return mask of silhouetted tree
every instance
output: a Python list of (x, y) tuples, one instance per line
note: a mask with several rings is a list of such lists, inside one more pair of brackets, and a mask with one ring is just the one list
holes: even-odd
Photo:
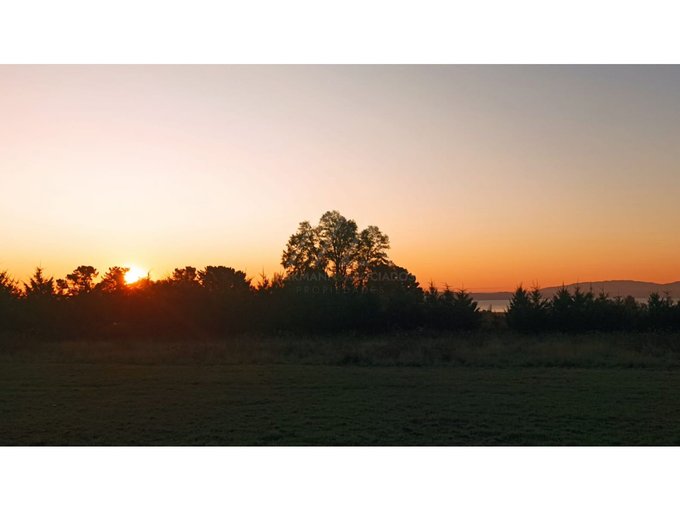
[(67, 287), (67, 291), (69, 295), (78, 295), (90, 292), (95, 288), (94, 280), (98, 277), (98, 271), (92, 266), (88, 266), (82, 265), (77, 267), (74, 271), (66, 276), (65, 282)]
[(575, 323), (573, 319), (573, 298), (568, 289), (568, 288), (563, 285), (554, 295), (550, 303), (550, 317), (552, 326), (556, 329), (563, 331), (569, 331), (574, 329)]
[(424, 294), (425, 303), (432, 306), (436, 305), (439, 301), (440, 293), (432, 280), (429, 283), (428, 287)]
[(316, 228), (306, 221), (300, 224), (297, 232), (290, 237), (282, 256), (282, 264), (290, 280), (304, 278), (311, 281), (313, 276), (318, 282), (326, 277), (331, 279), (337, 289), (350, 287), (354, 285), (365, 285), (371, 269), (389, 263), (387, 252), (389, 248), (389, 238), (373, 225), (359, 232), (355, 221), (346, 218), (337, 211), (328, 211), (322, 215)]
[(647, 303), (647, 315), (646, 328), (651, 329), (664, 330), (672, 328), (675, 321), (675, 315), (676, 311), (671, 297), (667, 294), (663, 296), (654, 291), (649, 297)]
[(453, 293), (453, 298), (451, 303), (453, 309), (454, 327), (460, 329), (473, 329), (479, 326), (481, 319), (481, 314), (478, 308), (478, 304), (465, 289), (459, 289)]
[(520, 284), (511, 297), (506, 314), (507, 321), (509, 326), (514, 329), (525, 332), (532, 331), (535, 325), (532, 320), (532, 304), (529, 292)]
[(28, 329), (33, 331), (58, 333), (57, 328), (60, 315), (60, 310), (53, 277), (46, 277), (42, 268), (38, 266), (35, 271), (27, 283), (24, 283), (24, 291), (25, 299), (22, 305), (21, 321), (28, 326)]
[(101, 281), (96, 285), (96, 289), (106, 293), (112, 293), (123, 292), (127, 290), (127, 286), (125, 281), (125, 277), (130, 268), (115, 266), (109, 268), (103, 276)]
[(426, 308), (426, 325), (440, 329), (473, 329), (479, 326), (481, 319), (481, 314), (476, 303), (472, 297), (466, 290), (462, 289), (454, 291), (447, 285), (445, 285), (444, 291), (439, 291), (431, 281), (429, 287), (424, 296), (424, 304)]
[(391, 295), (403, 293), (416, 293), (421, 300), (424, 294), (417, 281), (416, 277), (405, 268), (388, 261), (388, 262), (377, 264), (371, 267), (367, 280), (364, 286), (369, 292), (375, 292), (384, 295)]
[(205, 269), (198, 272), (198, 278), (201, 284), (206, 290), (214, 292), (235, 291), (250, 291), (250, 281), (244, 272), (236, 270), (230, 267), (220, 266), (207, 266)]
[(21, 291), (19, 285), (17, 281), (11, 277), (7, 271), (0, 271), (0, 300), (9, 299), (17, 299), (21, 295)]
[(263, 271), (260, 275), (260, 280), (255, 287), (256, 291), (261, 294), (269, 294), (275, 291), (282, 289), (284, 285), (284, 275), (275, 272), (270, 280)]
[(357, 249), (358, 245), (357, 226), (356, 222), (347, 219), (337, 211), (330, 211), (323, 214), (319, 222), (318, 231), (319, 247), (324, 259), (329, 263), (327, 269), (331, 277), (335, 280), (336, 286), (341, 287), (345, 285), (353, 265), (357, 260)]
[(506, 315), (508, 326), (518, 331), (525, 332), (536, 332), (546, 328), (550, 306), (549, 302), (543, 298), (539, 288), (536, 286), (529, 292), (520, 285), (513, 294), (510, 301)]
[(54, 285), (55, 289), (55, 293), (57, 296), (64, 297), (68, 296), (68, 292), (69, 290), (67, 280), (59, 278), (61, 279), (56, 279)]
[[(4, 271), (0, 272), (0, 331), (13, 330), (51, 336), (68, 334), (78, 336), (89, 334), (100, 336), (148, 335), (218, 335), (250, 330), (271, 332), (283, 330), (301, 332), (374, 331), (401, 328), (472, 329), (480, 326), (482, 314), (472, 296), (466, 290), (437, 289), (432, 282), (424, 293), (414, 275), (388, 259), (389, 238), (374, 225), (359, 231), (355, 222), (343, 217), (337, 210), (323, 214), (316, 228), (305, 221), (289, 239), (281, 259), (286, 274), (274, 274), (271, 280), (263, 273), (255, 288), (245, 272), (224, 266), (208, 266), (200, 271), (191, 266), (176, 269), (165, 280), (153, 281), (148, 277), (133, 284), (125, 284), (127, 268), (111, 266), (96, 285), (97, 271), (93, 266), (79, 266), (64, 278), (55, 280), (38, 267), (21, 291), (18, 284)], [(505, 318), (510, 329), (528, 332), (557, 330), (566, 332), (632, 330), (680, 330), (680, 305), (668, 295), (651, 294), (645, 304), (630, 296), (610, 298), (604, 291), (597, 296), (578, 287), (571, 292), (564, 286), (546, 300), (536, 286), (530, 292), (520, 285), (513, 294)]]
[(397, 327), (408, 328), (423, 326), (423, 292), (414, 275), (406, 269), (388, 261), (371, 267), (367, 280), (361, 290), (373, 298), (375, 305), (378, 309), (372, 319), (373, 323), (384, 322), (380, 329), (388, 329)]
[[(405, 269), (394, 264), (388, 259), (389, 239), (377, 226), (370, 226), (359, 232), (356, 222), (346, 218), (337, 211), (328, 211), (322, 215), (316, 227), (307, 222), (300, 223), (298, 231), (290, 237), (282, 256), (282, 264), (285, 270), (282, 289), (272, 294), (286, 313), (280, 312), (279, 319), (291, 326), (296, 323), (301, 327), (303, 323), (313, 329), (333, 329), (369, 327), (374, 328), (389, 321), (392, 327), (414, 327), (422, 324), (423, 300), (422, 291), (414, 276)], [(267, 290), (268, 284), (264, 282), (262, 288)]]
[(377, 226), (369, 226), (359, 233), (356, 246), (356, 254), (355, 258), (356, 262), (355, 277), (356, 283), (360, 286), (367, 286), (371, 273), (375, 271), (382, 271), (391, 264), (390, 263), (387, 253), (390, 247), (389, 241), (389, 237), (381, 232)]
[(54, 278), (52, 277), (46, 278), (43, 273), (43, 268), (37, 267), (33, 275), (30, 277), (29, 282), (24, 284), (26, 297), (29, 298), (43, 298), (55, 296), (55, 291)]
[(318, 228), (312, 227), (308, 221), (304, 221), (299, 224), (297, 232), (291, 236), (283, 253), (281, 263), (288, 276), (301, 276), (313, 272), (321, 271), (325, 272), (327, 261), (323, 256), (319, 244), (319, 239)]
[(0, 271), (0, 331), (4, 330), (13, 329), (18, 325), (19, 300), (21, 293), (18, 282), (11, 277), (6, 271)]
[(190, 286), (199, 284), (199, 276), (198, 272), (196, 268), (191, 266), (186, 266), (183, 268), (175, 268), (170, 279), (172, 283), (181, 285)]
[(249, 279), (244, 272), (236, 270), (230, 267), (220, 266), (209, 266), (198, 272), (198, 278), (205, 295), (202, 299), (202, 309), (200, 313), (203, 318), (203, 322), (208, 329), (220, 333), (230, 333), (245, 330), (252, 317), (253, 294)]
[(567, 332), (602, 331), (629, 331), (649, 329), (668, 329), (680, 324), (680, 313), (676, 316), (676, 310), (680, 311), (680, 306), (674, 305), (672, 299), (653, 294), (646, 305), (638, 303), (632, 296), (610, 298), (603, 290), (596, 298), (592, 290), (584, 292), (577, 286), (572, 294), (564, 285), (549, 301), (535, 298), (520, 287), (513, 296), (506, 316), (509, 327), (521, 331), (557, 330)]

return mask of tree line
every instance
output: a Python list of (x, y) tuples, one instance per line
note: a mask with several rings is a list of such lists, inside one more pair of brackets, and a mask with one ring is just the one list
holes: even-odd
[(270, 278), (263, 274), (255, 283), (242, 271), (226, 266), (208, 266), (202, 269), (189, 266), (175, 269), (168, 277), (154, 281), (147, 277), (129, 285), (124, 281), (128, 268), (112, 267), (101, 275), (94, 266), (80, 265), (64, 278), (54, 279), (38, 267), (29, 280), (21, 285), (4, 272), (0, 273), (0, 330), (55, 335), (219, 335), (252, 331), (331, 332), (344, 330), (377, 331), (433, 325), (450, 328), (473, 328), (481, 317), (476, 304), (466, 292), (438, 291), (433, 288), (425, 293), (412, 273), (391, 261), (388, 255), (389, 237), (374, 225), (359, 230), (355, 221), (346, 218), (336, 211), (328, 211), (315, 226), (303, 221), (285, 246), (281, 260), (283, 271)]
[[(51, 336), (132, 336), (136, 335), (183, 336), (221, 335), (246, 332), (272, 332), (287, 331), (301, 333), (334, 332), (347, 330), (373, 332), (400, 329), (474, 330), (489, 324), (502, 324), (493, 313), (480, 311), (477, 303), (466, 290), (438, 289), (432, 284), (423, 290), (413, 274), (389, 259), (390, 238), (374, 225), (359, 231), (356, 222), (330, 210), (314, 225), (304, 220), (289, 239), (281, 257), (283, 271), (270, 278), (263, 273), (255, 283), (242, 271), (219, 265), (198, 269), (191, 266), (175, 269), (168, 277), (154, 281), (147, 277), (132, 284), (125, 283), (126, 267), (111, 267), (101, 275), (93, 266), (81, 265), (60, 280), (47, 275), (38, 267), (28, 281), (20, 284), (5, 271), (0, 273), (0, 331)], [(647, 304), (639, 304), (632, 298), (621, 299), (577, 290), (572, 294), (565, 288), (549, 299), (544, 298), (538, 289), (528, 291), (520, 286), (514, 294), (504, 318), (508, 328), (522, 332), (654, 329), (680, 329), (680, 306), (667, 296), (651, 295)]]
[(618, 296), (612, 297), (603, 291), (595, 294), (592, 289), (586, 290), (576, 287), (572, 293), (566, 287), (562, 287), (551, 297), (545, 298), (537, 287), (528, 291), (520, 285), (513, 294), (506, 315), (507, 324), (511, 329), (523, 332), (560, 331), (564, 332), (674, 330), (680, 330), (680, 302), (675, 303), (670, 295), (651, 294), (645, 302), (640, 302), (631, 296), (623, 297)]

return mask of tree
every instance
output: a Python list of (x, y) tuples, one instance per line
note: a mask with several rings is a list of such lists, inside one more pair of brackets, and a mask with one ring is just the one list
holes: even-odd
[(654, 292), (648, 297), (647, 306), (647, 327), (651, 329), (657, 329), (661, 330), (670, 328), (673, 324), (674, 312), (675, 312), (672, 298), (667, 294), (663, 296), (656, 292)]
[[(370, 291), (374, 291), (382, 294), (415, 293), (422, 298), (422, 290), (419, 285), (415, 276), (406, 269), (391, 262), (372, 266), (370, 271), (364, 288)], [(433, 288), (432, 282), (430, 287)]]
[(424, 303), (428, 318), (428, 325), (443, 329), (471, 329), (475, 328), (480, 324), (481, 316), (477, 303), (467, 291), (463, 289), (453, 291), (447, 283), (442, 293), (435, 286), (432, 281), (425, 295)]
[(308, 221), (304, 221), (299, 224), (297, 232), (291, 236), (283, 253), (281, 262), (288, 276), (301, 276), (316, 271), (325, 271), (326, 261), (322, 256), (319, 244), (318, 228), (312, 227)]
[(64, 279), (55, 279), (55, 294), (61, 297), (65, 297), (69, 295), (69, 287), (68, 282)]
[(361, 286), (365, 286), (372, 271), (378, 268), (387, 266), (390, 262), (386, 251), (390, 248), (389, 237), (381, 232), (379, 228), (375, 226), (369, 226), (360, 232), (358, 236), (356, 254), (356, 277), (357, 283)]
[(574, 300), (567, 287), (563, 285), (555, 294), (552, 298), (550, 304), (550, 313), (552, 326), (561, 331), (568, 331), (573, 329), (575, 325), (573, 313), (574, 307)]
[(271, 279), (267, 277), (263, 270), (259, 276), (260, 280), (255, 287), (255, 291), (261, 294), (266, 294), (270, 293), (275, 290), (279, 290), (283, 287), (284, 281), (284, 277), (282, 274), (275, 272)]
[(46, 278), (43, 274), (43, 268), (37, 267), (33, 275), (30, 279), (29, 282), (24, 284), (26, 296), (30, 298), (40, 298), (51, 297), (55, 295), (55, 286), (53, 277)]
[(427, 289), (424, 294), (425, 302), (430, 305), (435, 306), (439, 301), (440, 297), (440, 293), (432, 280), (431, 280)]
[(107, 293), (111, 293), (122, 292), (128, 289), (125, 280), (125, 276), (130, 268), (115, 266), (109, 268), (102, 278), (102, 279), (96, 286), (97, 289)]
[(207, 266), (205, 269), (198, 272), (198, 278), (202, 286), (207, 290), (213, 292), (236, 291), (250, 291), (250, 280), (243, 271), (238, 271), (230, 267), (220, 266)]
[(0, 271), (0, 300), (6, 300), (15, 299), (19, 297), (21, 293), (19, 286), (17, 281), (10, 276), (7, 271)]
[(94, 280), (99, 274), (97, 270), (92, 266), (80, 265), (74, 271), (66, 276), (67, 291), (69, 295), (75, 295), (84, 294), (92, 291), (95, 287)]
[(478, 303), (475, 301), (467, 290), (461, 288), (453, 293), (452, 303), (454, 322), (455, 327), (463, 329), (474, 329), (481, 323), (481, 315), (478, 307)]
[(16, 313), (21, 292), (17, 282), (5, 271), (0, 271), (0, 329), (4, 328), (8, 328), (12, 326), (16, 323)]
[(540, 327), (536, 322), (536, 313), (537, 309), (545, 309), (545, 304), (537, 288), (534, 292), (530, 293), (520, 284), (512, 295), (506, 314), (507, 321), (510, 328), (523, 332), (537, 331)]
[(171, 283), (180, 285), (191, 286), (199, 284), (199, 277), (198, 272), (196, 268), (191, 266), (186, 266), (183, 268), (175, 268), (169, 280)]
[(322, 277), (334, 279), (336, 289), (353, 285), (363, 288), (367, 285), (370, 273), (378, 268), (384, 268), (391, 265), (386, 251), (390, 248), (389, 239), (377, 226), (370, 226), (359, 232), (355, 221), (346, 218), (337, 211), (328, 211), (322, 215), (316, 228), (306, 221), (300, 223), (297, 232), (290, 237), (282, 256), (282, 264), (289, 280), (306, 275), (313, 275), (317, 281)]
[(318, 231), (319, 247), (323, 256), (329, 263), (327, 269), (338, 287), (344, 286), (352, 266), (356, 261), (358, 241), (356, 222), (347, 219), (337, 211), (330, 211), (323, 214), (319, 222)]
[(547, 300), (543, 298), (540, 288), (538, 286), (534, 286), (531, 291), (529, 295), (529, 299), (531, 303), (535, 310), (545, 312), (547, 309), (549, 304)]

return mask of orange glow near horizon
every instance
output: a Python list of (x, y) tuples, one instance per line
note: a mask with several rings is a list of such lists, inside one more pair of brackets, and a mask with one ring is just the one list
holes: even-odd
[(128, 271), (125, 275), (125, 283), (129, 285), (133, 284), (144, 278), (147, 278), (148, 272), (136, 266), (130, 265)]
[(422, 286), (430, 281), (476, 291), (512, 290), (519, 283), (547, 286), (598, 280), (627, 279), (665, 283), (680, 280), (680, 213), (676, 204), (680, 189), (680, 66), (516, 66), (0, 66), (0, 179), (4, 192), (0, 204), (0, 268), (25, 281), (37, 265), (60, 278), (82, 263), (95, 266), (101, 273), (131, 257), (157, 280), (184, 266), (228, 265), (253, 276), (281, 271), (280, 254), (300, 221), (316, 222), (325, 211), (336, 209), (362, 227), (375, 224), (391, 237), (391, 260), (415, 274)]

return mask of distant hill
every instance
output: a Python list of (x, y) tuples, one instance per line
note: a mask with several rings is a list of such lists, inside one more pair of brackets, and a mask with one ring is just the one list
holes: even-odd
[[(647, 298), (651, 293), (656, 292), (662, 295), (667, 293), (676, 298), (680, 297), (680, 281), (664, 284), (627, 280), (610, 280), (604, 281), (573, 283), (565, 286), (572, 292), (578, 286), (583, 290), (587, 290), (591, 289), (596, 294), (603, 290), (612, 297), (619, 296), (632, 296), (636, 298)], [(474, 299), (479, 300), (501, 300), (510, 299), (512, 292), (492, 292), (490, 293), (471, 293)], [(562, 286), (554, 286), (541, 289), (542, 293), (544, 297), (551, 297)]]

